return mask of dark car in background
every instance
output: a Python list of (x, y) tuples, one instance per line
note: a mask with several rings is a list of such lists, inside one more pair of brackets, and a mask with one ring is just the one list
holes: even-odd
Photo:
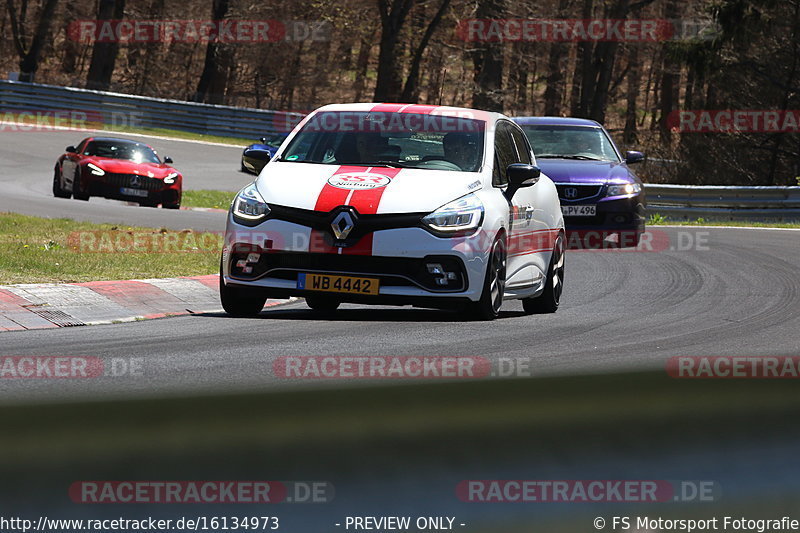
[[(517, 117), (512, 119), (524, 130), (534, 150), (538, 166), (556, 184), (567, 231), (582, 238), (581, 245), (597, 246), (608, 237), (622, 247), (637, 246), (645, 227), (646, 198), (641, 180), (629, 169), (629, 165), (643, 161), (645, 156), (640, 152), (630, 151), (622, 155), (603, 126), (594, 120), (558, 117)], [(569, 243), (577, 242), (573, 237)]]
[(53, 193), (56, 197), (88, 200), (92, 196), (135, 202), (143, 206), (155, 207), (161, 204), (164, 209), (179, 209), (182, 197), (182, 174), (171, 166), (172, 159), (166, 156), (162, 161), (151, 146), (132, 140), (107, 137), (89, 137), (81, 141), (77, 146), (68, 146), (55, 165), (53, 183)]
[(288, 133), (279, 133), (268, 137), (262, 137), (259, 141), (248, 146), (244, 149), (241, 160), (241, 171), (251, 173), (257, 175), (275, 154), (282, 143), (288, 135)]

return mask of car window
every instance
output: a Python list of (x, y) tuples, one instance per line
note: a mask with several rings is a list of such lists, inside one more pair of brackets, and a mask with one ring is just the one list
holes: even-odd
[(601, 127), (593, 126), (537, 125), (523, 125), (521, 126), (532, 146), (537, 159), (555, 158), (601, 160), (618, 162), (620, 160), (610, 140)]
[(493, 173), (493, 185), (501, 187), (507, 185), (507, 181), (506, 170), (509, 165), (518, 161), (518, 157), (513, 142), (510, 131), (511, 128), (509, 124), (504, 122), (498, 122), (495, 133), (495, 167)]
[(524, 133), (520, 129), (513, 126), (508, 126), (515, 145), (518, 156), (518, 161), (525, 164), (532, 164), (529, 145)]
[(161, 163), (159, 158), (151, 148), (141, 143), (105, 140), (93, 140), (86, 145), (81, 151), (82, 155), (128, 160), (139, 162)]
[(485, 122), (473, 119), (409, 113), (373, 112), (342, 112), (319, 112), (293, 137), (280, 157), (284, 161), (323, 164), (394, 167), (473, 172), (480, 171), (483, 161), (483, 153)]

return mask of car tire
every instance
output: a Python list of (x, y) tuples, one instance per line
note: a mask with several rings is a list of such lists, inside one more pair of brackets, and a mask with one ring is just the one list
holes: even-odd
[(240, 168), (241, 172), (247, 173), (251, 173), (244, 164), (243, 161), (240, 165)]
[(62, 189), (60, 182), (60, 169), (57, 165), (54, 172), (53, 187), (53, 196), (60, 198), (71, 198), (71, 193)]
[(86, 191), (83, 190), (82, 182), (79, 169), (73, 181), (73, 188), (72, 197), (77, 200), (88, 201), (91, 195)]
[(543, 291), (539, 296), (522, 299), (523, 308), (526, 314), (539, 314), (552, 313), (556, 312), (560, 304), (560, 299), (563, 291), (564, 277), (564, 264), (565, 250), (563, 233), (560, 233), (556, 240), (547, 273), (547, 280)]
[(264, 307), (267, 299), (266, 296), (261, 295), (245, 288), (234, 287), (225, 285), (223, 278), (222, 271), (220, 268), (219, 288), (220, 294), (220, 299), (224, 310), (230, 315), (236, 317), (253, 317), (258, 315)]
[(162, 204), (162, 208), (167, 209), (180, 209), (180, 203), (176, 203), (178, 204)]
[(306, 297), (306, 304), (314, 311), (318, 313), (332, 313), (340, 306), (341, 302), (330, 297), (318, 296)]
[(468, 313), (474, 320), (490, 321), (498, 317), (502, 305), (506, 278), (507, 256), (506, 244), (504, 236), (498, 236), (492, 245), (480, 300), (469, 305)]

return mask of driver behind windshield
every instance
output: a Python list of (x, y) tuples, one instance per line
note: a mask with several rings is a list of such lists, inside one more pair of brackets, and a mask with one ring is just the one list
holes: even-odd
[(591, 136), (581, 132), (579, 133), (575, 133), (567, 136), (567, 145), (569, 150), (568, 155), (583, 155), (596, 157), (598, 156), (596, 144)]
[(463, 171), (474, 171), (480, 155), (479, 141), (479, 137), (473, 134), (457, 132), (451, 132), (444, 136), (443, 141), (443, 149), (445, 159), (455, 164)]

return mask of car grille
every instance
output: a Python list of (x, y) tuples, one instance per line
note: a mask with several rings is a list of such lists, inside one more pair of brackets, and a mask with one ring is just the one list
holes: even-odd
[[(151, 191), (159, 190), (165, 187), (163, 180), (151, 177), (132, 174), (107, 173), (105, 176), (106, 183), (114, 187), (123, 187), (141, 189)], [(135, 186), (131, 184), (132, 178), (138, 178), (139, 184)]]
[[(428, 256), (422, 259), (372, 256), (357, 256), (337, 254), (284, 252), (262, 252), (257, 263), (247, 263), (253, 271), (245, 273), (238, 263), (248, 257), (254, 250), (252, 245), (235, 245), (231, 251), (231, 277), (244, 280), (252, 280), (267, 276), (282, 279), (296, 280), (298, 272), (322, 272), (332, 274), (349, 274), (379, 277), (383, 286), (403, 286), (416, 285), (433, 292), (459, 292), (467, 289), (467, 278), (464, 265), (460, 258), (452, 256)], [(445, 271), (455, 273), (457, 279), (451, 279), (447, 286), (442, 286), (436, 283), (437, 276), (428, 272), (427, 263), (439, 263)]]
[(598, 185), (565, 184), (564, 184), (556, 184), (559, 198), (563, 201), (572, 202), (584, 200), (598, 196), (601, 193), (604, 186), (602, 184)]

